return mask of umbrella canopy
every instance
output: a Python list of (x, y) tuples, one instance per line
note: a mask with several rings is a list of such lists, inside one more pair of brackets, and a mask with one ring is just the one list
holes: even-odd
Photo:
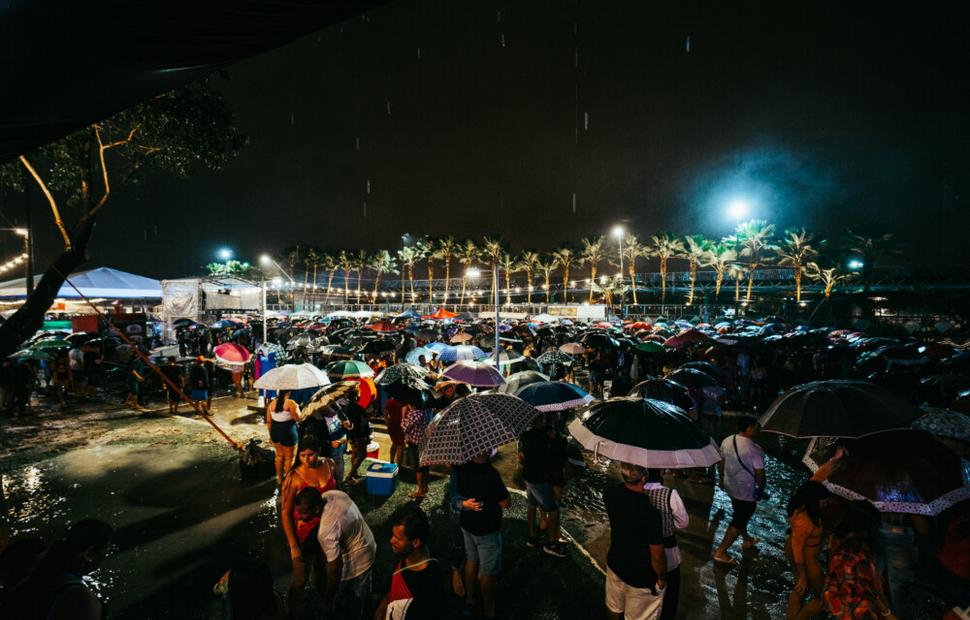
[(369, 377), (357, 377), (347, 380), (358, 382), (358, 397), (357, 402), (359, 406), (366, 409), (372, 403), (377, 399), (378, 390), (373, 379)]
[(424, 408), (434, 399), (433, 386), (421, 379), (410, 375), (401, 375), (394, 381), (382, 386), (386, 393), (400, 402), (420, 408)]
[(370, 354), (387, 353), (385, 352), (395, 351), (397, 344), (391, 340), (385, 339), (378, 339), (374, 340), (370, 340), (359, 349), (360, 353)]
[(549, 376), (533, 370), (518, 372), (513, 374), (508, 377), (505, 383), (495, 388), (495, 392), (515, 395), (517, 391), (531, 384), (542, 382), (549, 381)]
[(326, 367), (326, 372), (332, 380), (341, 380), (360, 377), (374, 377), (374, 372), (366, 363), (355, 360), (343, 360), (330, 363)]
[(439, 307), (433, 314), (420, 317), (423, 319), (443, 320), (448, 319), (453, 319), (458, 317), (459, 315), (456, 313), (445, 310), (443, 307)]
[(722, 370), (710, 362), (704, 361), (691, 361), (682, 365), (681, 368), (688, 368), (697, 370), (706, 374), (713, 378), (715, 382), (720, 383), (723, 376)]
[(225, 343), (215, 347), (213, 350), (217, 364), (224, 367), (237, 368), (248, 362), (251, 357), (251, 353), (244, 347), (235, 343)]
[(402, 326), (394, 324), (389, 321), (379, 321), (365, 326), (364, 329), (366, 329), (377, 332), (396, 332), (402, 329)]
[(176, 328), (188, 327), (197, 324), (194, 320), (187, 318), (180, 318), (173, 321), (172, 326)]
[[(588, 332), (581, 338), (583, 345), (587, 348), (615, 348), (619, 346), (619, 342), (606, 333), (602, 332)], [(570, 353), (570, 352), (560, 348), (563, 352)]]
[(760, 419), (763, 430), (801, 438), (826, 436), (835, 437), (857, 438), (886, 431), (907, 429), (925, 412), (883, 388), (861, 381), (830, 380), (813, 382), (796, 387), (778, 398)]
[(450, 342), (453, 344), (461, 344), (473, 339), (475, 337), (471, 334), (466, 332), (460, 332), (451, 337)]
[(330, 384), (330, 380), (327, 374), (308, 363), (298, 365), (290, 364), (276, 367), (266, 372), (253, 384), (256, 389), (277, 390), (298, 390), (322, 386)]
[(429, 374), (427, 370), (419, 366), (406, 363), (400, 363), (388, 367), (375, 377), (375, 383), (382, 386), (390, 384), (404, 377), (411, 377), (418, 380), (422, 380)]
[(230, 319), (221, 319), (216, 321), (209, 326), (210, 328), (215, 330), (226, 329), (233, 329), (241, 326), (241, 323), (234, 321)]
[(478, 347), (466, 345), (458, 345), (456, 346), (448, 346), (441, 350), (438, 357), (439, 361), (443, 363), (451, 363), (463, 360), (481, 360), (488, 356)]
[(663, 343), (666, 348), (677, 349), (691, 344), (705, 341), (710, 339), (708, 335), (696, 329), (686, 329), (675, 335), (669, 338)]
[(50, 360), (53, 352), (41, 349), (24, 349), (19, 351), (15, 352), (8, 356), (13, 359), (24, 360)]
[(515, 395), (534, 406), (537, 410), (545, 412), (554, 411), (562, 411), (585, 405), (592, 401), (593, 397), (583, 390), (570, 383), (559, 381), (546, 381), (529, 384), (518, 390)]
[(426, 362), (431, 360), (435, 351), (427, 347), (417, 347), (406, 354), (405, 359), (408, 364), (416, 365), (420, 364), (419, 357), (424, 356)]
[(702, 371), (692, 368), (686, 368), (682, 367), (670, 373), (667, 378), (688, 388), (700, 388), (717, 385), (717, 380)]
[(294, 350), (300, 348), (306, 348), (311, 347), (314, 343), (314, 337), (310, 334), (304, 333), (296, 336), (288, 341), (286, 348), (288, 350)]
[(694, 424), (683, 410), (663, 401), (634, 397), (621, 397), (593, 403), (584, 414), (569, 425), (569, 431), (583, 447), (605, 457), (651, 468), (681, 468), (708, 467), (720, 461), (721, 455), (714, 441)]
[(352, 357), (353, 353), (350, 349), (342, 345), (322, 345), (316, 350), (326, 356), (333, 357), (345, 357), (349, 358)]
[(549, 366), (557, 364), (562, 365), (568, 365), (573, 363), (574, 359), (570, 356), (557, 350), (552, 350), (542, 354), (535, 360), (540, 364), (544, 366)]
[(461, 464), (496, 447), (515, 441), (530, 425), (539, 412), (533, 407), (517, 397), (505, 394), (474, 394), (457, 400), (436, 416), (429, 426), (421, 447), (421, 465), (446, 464)]
[(486, 362), (478, 362), (463, 360), (455, 363), (444, 370), (442, 374), (449, 378), (472, 386), (483, 387), (493, 387), (505, 383), (505, 379), (502, 375), (493, 365)]
[(636, 346), (636, 350), (639, 352), (651, 354), (658, 354), (666, 352), (662, 343), (651, 340), (646, 340), (648, 341), (641, 342)]
[(346, 396), (351, 397), (357, 393), (359, 383), (349, 380), (323, 386), (320, 390), (313, 394), (302, 410), (302, 416), (305, 418), (331, 405), (340, 398)]
[(57, 349), (61, 348), (65, 349), (69, 349), (73, 347), (72, 343), (66, 340), (60, 339), (43, 339), (45, 340), (40, 340), (30, 345), (30, 348), (34, 350)]
[(914, 422), (912, 428), (924, 431), (938, 437), (948, 438), (970, 443), (970, 417), (960, 412), (943, 410), (934, 410)]
[(663, 401), (686, 410), (693, 408), (694, 404), (687, 388), (680, 384), (668, 379), (655, 379), (646, 380), (639, 383), (632, 388), (628, 395)]
[(582, 344), (574, 342), (566, 343), (560, 346), (559, 349), (560, 352), (570, 355), (580, 355), (584, 353), (586, 349)]
[[(854, 441), (824, 484), (835, 494), (853, 500), (863, 499), (872, 502), (880, 512), (906, 513), (933, 516), (970, 497), (970, 467), (959, 456), (945, 448), (941, 443), (925, 432), (914, 430), (888, 432)], [(813, 440), (803, 461), (815, 471), (824, 461), (825, 450), (818, 449), (818, 440)]]

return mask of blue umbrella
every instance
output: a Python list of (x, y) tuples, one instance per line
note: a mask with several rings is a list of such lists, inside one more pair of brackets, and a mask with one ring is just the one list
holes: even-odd
[(434, 351), (427, 347), (418, 347), (411, 350), (405, 357), (405, 361), (409, 364), (420, 365), (419, 357), (424, 356), (426, 363), (432, 359)]
[(439, 353), (450, 346), (446, 344), (441, 342), (434, 341), (436, 342), (431, 342), (423, 346), (432, 351)]
[(544, 381), (527, 385), (518, 390), (515, 395), (534, 406), (538, 411), (561, 411), (584, 405), (592, 401), (593, 397), (583, 390), (572, 384), (560, 381)]
[(466, 345), (459, 345), (457, 346), (447, 346), (440, 351), (439, 356), (439, 360), (443, 363), (450, 364), (461, 360), (474, 361), (483, 359), (488, 356), (478, 347)]

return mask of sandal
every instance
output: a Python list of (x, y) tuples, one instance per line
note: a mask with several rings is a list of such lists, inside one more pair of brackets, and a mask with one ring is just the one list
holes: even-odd
[(416, 499), (417, 498), (422, 498), (426, 496), (426, 493), (422, 493), (417, 490), (416, 490), (409, 493), (408, 497)]
[(712, 553), (711, 558), (716, 562), (714, 563), (719, 563), (725, 565), (732, 566), (737, 565), (737, 560), (732, 557), (726, 555), (727, 559), (723, 559), (718, 557), (716, 553)]

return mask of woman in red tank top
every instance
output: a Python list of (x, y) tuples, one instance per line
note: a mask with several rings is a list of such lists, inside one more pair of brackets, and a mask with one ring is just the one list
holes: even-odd
[(281, 522), (288, 544), (293, 565), (292, 581), (289, 600), (291, 609), (298, 609), (302, 600), (311, 565), (315, 567), (317, 579), (324, 574), (321, 559), (321, 550), (317, 540), (317, 528), (319, 524), (319, 516), (304, 521), (296, 512), (294, 506), (294, 499), (304, 488), (311, 487), (318, 490), (322, 494), (336, 488), (336, 480), (333, 474), (335, 468), (333, 462), (328, 458), (319, 458), (321, 447), (318, 441), (310, 436), (302, 440), (299, 446), (296, 464), (285, 477), (282, 489)]

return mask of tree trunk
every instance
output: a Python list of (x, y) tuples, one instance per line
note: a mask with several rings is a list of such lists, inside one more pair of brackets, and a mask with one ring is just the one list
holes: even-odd
[(467, 281), (467, 277), (463, 275), (462, 278), (462, 283), (460, 296), (459, 305), (463, 305), (464, 303), (466, 293)]
[(569, 295), (569, 289), (568, 285), (569, 277), (569, 266), (564, 264), (563, 269), (563, 302), (564, 304), (568, 303)]
[(545, 272), (546, 299), (547, 306), (551, 304), (551, 272)]
[(451, 258), (448, 254), (445, 258), (445, 283), (444, 300), (447, 304), (449, 295), (450, 269), (450, 264)]
[(318, 296), (317, 289), (317, 280), (318, 262), (314, 262), (313, 267), (313, 275), (311, 299), (311, 304), (315, 304), (316, 298)]
[(429, 259), (427, 263), (428, 289), (429, 296), (428, 301), (429, 304), (433, 304), (433, 274), (434, 270), (433, 263), (433, 259)]
[(507, 268), (504, 272), (506, 285), (506, 305), (512, 305), (511, 296), (511, 288), (510, 281), (511, 273)]
[(740, 283), (742, 274), (739, 271), (735, 276), (735, 303), (740, 302)]
[(332, 284), (335, 274), (335, 269), (328, 272), (327, 288), (325, 300), (325, 304), (329, 304), (331, 292)]
[(309, 279), (309, 269), (306, 269), (304, 276), (304, 285), (302, 299), (302, 309), (305, 309), (307, 304), (307, 299)]
[(628, 269), (630, 277), (633, 301), (634, 305), (638, 305), (637, 292), (637, 288), (635, 278), (635, 264), (634, 259), (631, 258), (630, 263)]
[(531, 268), (526, 270), (527, 280), (527, 303), (531, 310), (532, 300), (531, 300), (533, 284), (532, 272)]
[(693, 261), (690, 265), (690, 287), (688, 303), (689, 305), (693, 304), (695, 288), (697, 266)]
[(800, 266), (796, 266), (794, 273), (794, 278), (796, 286), (796, 302), (799, 303), (801, 302), (801, 283), (802, 271)]
[(408, 276), (412, 305), (416, 300), (416, 296), (414, 288), (413, 264), (409, 264), (408, 267)]
[(372, 295), (372, 299), (376, 302), (377, 298), (378, 290), (382, 274), (381, 270), (375, 270), (375, 282)]
[(357, 270), (357, 286), (356, 291), (357, 303), (360, 304), (361, 302), (362, 280), (362, 274), (363, 268)]
[(717, 272), (716, 283), (715, 298), (715, 302), (717, 302), (722, 284), (724, 275), (723, 270)]
[(594, 262), (591, 265), (591, 283), (589, 288), (588, 301), (591, 305), (593, 301), (593, 285), (596, 281), (597, 270), (597, 266)]
[(752, 264), (749, 274), (745, 303), (750, 303), (753, 284), (753, 278), (757, 265)]
[(345, 305), (349, 305), (350, 280), (349, 269), (346, 265), (343, 269), (343, 279), (344, 301)]
[(661, 283), (662, 293), (662, 297), (661, 301), (662, 309), (665, 305), (666, 291), (666, 285), (667, 263), (666, 258), (661, 258), (660, 267)]
[[(496, 276), (492, 278), (491, 277), (492, 285), (489, 299), (489, 303), (494, 301), (496, 292), (495, 289), (497, 285), (498, 277)], [(498, 264), (494, 260), (491, 264), (491, 268), (493, 273), (498, 269)]]

